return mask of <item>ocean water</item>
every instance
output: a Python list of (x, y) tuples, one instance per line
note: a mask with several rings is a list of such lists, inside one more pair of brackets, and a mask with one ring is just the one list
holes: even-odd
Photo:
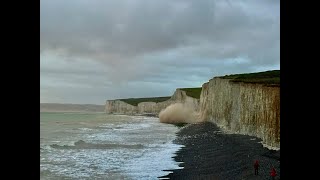
[(107, 115), (104, 113), (40, 113), (40, 179), (129, 179), (158, 179), (157, 177), (167, 175), (169, 171), (162, 171), (166, 169), (179, 169), (178, 163), (173, 160), (174, 153), (183, 146), (171, 143), (175, 138), (178, 127), (173, 125), (160, 123), (158, 118), (137, 116), (113, 115)]

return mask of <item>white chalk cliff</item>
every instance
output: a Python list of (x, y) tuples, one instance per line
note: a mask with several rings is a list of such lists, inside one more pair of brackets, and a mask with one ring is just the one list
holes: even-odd
[(200, 100), (192, 97), (187, 96), (185, 91), (177, 89), (170, 99), (159, 103), (151, 102), (141, 102), (136, 107), (119, 100), (108, 100), (106, 103), (106, 112), (108, 113), (131, 114), (129, 115), (149, 113), (158, 115), (162, 109), (164, 109), (174, 103), (180, 102), (190, 107), (200, 114), (199, 115), (202, 121), (209, 121), (214, 123), (226, 130), (235, 133), (245, 134), (255, 136), (261, 138), (265, 144), (271, 147), (280, 148), (280, 86), (270, 86), (261, 84), (257, 84), (238, 82), (233, 82), (230, 80), (216, 77), (203, 84), (201, 93)]

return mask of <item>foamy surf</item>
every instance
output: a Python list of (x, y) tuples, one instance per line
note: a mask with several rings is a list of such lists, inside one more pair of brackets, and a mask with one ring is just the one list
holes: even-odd
[[(141, 157), (134, 159), (132, 159), (126, 163), (123, 167), (123, 171), (133, 179), (157, 179), (157, 177), (163, 176), (168, 174), (168, 171), (164, 171), (162, 170), (169, 169), (182, 169), (182, 167), (178, 167), (180, 163), (174, 161), (172, 157), (176, 151), (182, 147), (184, 147), (182, 145), (178, 145), (171, 143), (173, 142), (169, 142), (167, 143), (162, 145), (160, 148), (156, 149), (148, 149), (146, 153), (144, 153)], [(141, 171), (141, 167), (145, 167), (144, 171)]]
[(60, 115), (57, 119), (51, 118), (48, 121), (45, 117), (41, 119), (40, 161), (40, 179), (155, 179), (168, 173), (165, 169), (180, 169), (179, 164), (173, 160), (174, 153), (183, 146), (172, 143), (176, 136), (175, 134), (179, 129), (173, 125), (160, 123), (158, 118), (138, 116), (119, 116), (100, 114), (91, 114), (88, 119), (80, 118), (81, 114), (65, 114), (66, 121), (58, 118), (65, 117)]

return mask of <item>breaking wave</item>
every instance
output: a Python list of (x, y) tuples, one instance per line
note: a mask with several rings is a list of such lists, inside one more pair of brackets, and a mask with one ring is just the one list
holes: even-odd
[(63, 146), (55, 144), (50, 145), (50, 147), (58, 149), (112, 149), (119, 148), (136, 149), (140, 149), (145, 147), (141, 144), (127, 145), (129, 144), (102, 144), (88, 143), (82, 140), (80, 140), (76, 142), (75, 141), (74, 146), (64, 145)]

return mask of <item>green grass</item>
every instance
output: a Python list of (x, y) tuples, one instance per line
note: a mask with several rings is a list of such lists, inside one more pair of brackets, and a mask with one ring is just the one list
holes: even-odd
[(279, 86), (280, 84), (280, 70), (272, 70), (270, 71), (261, 72), (253, 73), (238, 74), (222, 76), (219, 78), (227, 79), (231, 79), (232, 82), (239, 82), (250, 83), (263, 84), (271, 86)]
[[(156, 102), (156, 103), (165, 101), (171, 98), (171, 96), (167, 96), (165, 97), (156, 97), (138, 98), (134, 98), (122, 99), (118, 99), (116, 100), (120, 100), (134, 106), (137, 106), (139, 103), (144, 102)], [(200, 96), (202, 88), (200, 87), (196, 87), (198, 88), (178, 88), (181, 90), (185, 91), (188, 96), (195, 98), (200, 99)]]
[(197, 87), (195, 88), (178, 88), (181, 90), (185, 91), (188, 97), (189, 96), (195, 98), (200, 99), (200, 96), (202, 88), (201, 87)]
[[(262, 84), (270, 86), (279, 86), (280, 84), (280, 70), (273, 70), (269, 71), (253, 73), (237, 74), (222, 76), (218, 78), (229, 79), (233, 82), (237, 82), (252, 83)], [(171, 96), (168, 96), (164, 97), (156, 97), (138, 98), (118, 99), (116, 100), (120, 100), (132, 105), (135, 106), (142, 102), (156, 102), (156, 103), (165, 101), (171, 98)], [(188, 96), (195, 98), (200, 99), (200, 96), (202, 88), (201, 87), (198, 87), (194, 88), (179, 88), (180, 90), (185, 91)]]
[(134, 106), (137, 106), (139, 103), (144, 102), (156, 102), (156, 103), (165, 101), (171, 98), (171, 96), (167, 96), (165, 97), (155, 97), (139, 98), (134, 98), (122, 99), (118, 99), (116, 100), (120, 100)]

